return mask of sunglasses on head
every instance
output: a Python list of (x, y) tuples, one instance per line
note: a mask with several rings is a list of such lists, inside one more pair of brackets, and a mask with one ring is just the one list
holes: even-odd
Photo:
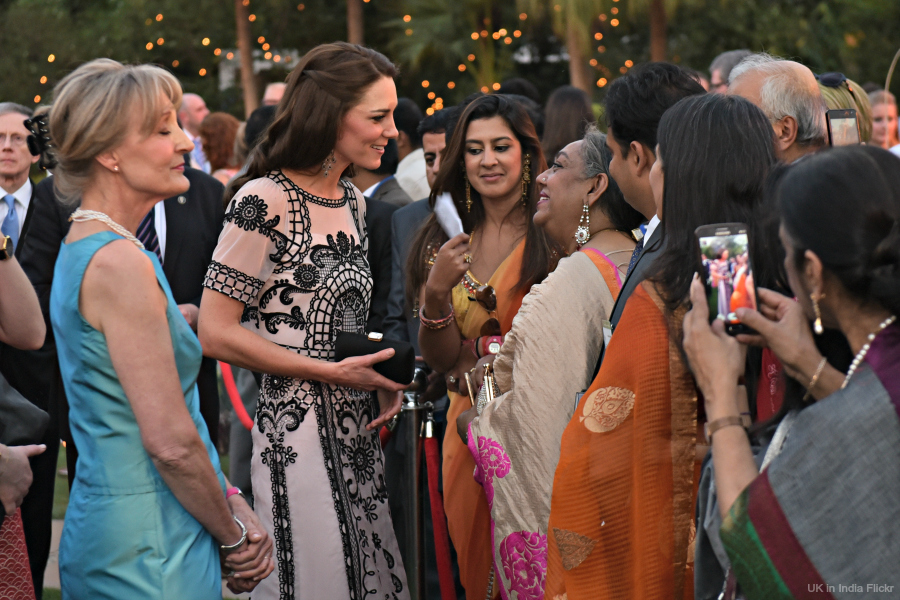
[(828, 72), (820, 75), (816, 75), (816, 79), (823, 85), (827, 87), (834, 88), (840, 87), (843, 83), (848, 81), (848, 79), (843, 73), (837, 72)]

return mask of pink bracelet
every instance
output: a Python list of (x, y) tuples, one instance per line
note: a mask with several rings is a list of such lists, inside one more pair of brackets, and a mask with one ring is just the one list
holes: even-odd
[(232, 496), (235, 495), (239, 495), (243, 498), (243, 494), (241, 490), (237, 487), (230, 487), (226, 492), (226, 500)]

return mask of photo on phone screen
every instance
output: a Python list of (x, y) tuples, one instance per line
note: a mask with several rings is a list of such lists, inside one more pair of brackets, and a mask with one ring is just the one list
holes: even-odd
[(826, 119), (828, 127), (830, 145), (834, 147), (849, 145), (856, 145), (860, 144), (860, 137), (856, 110), (852, 109), (842, 109), (840, 110), (829, 110), (826, 114)]
[(720, 224), (699, 227), (696, 232), (699, 242), (706, 283), (707, 296), (711, 319), (718, 318), (725, 322), (727, 332), (733, 335), (750, 332), (750, 329), (740, 323), (735, 314), (738, 308), (757, 309), (757, 300), (749, 251), (749, 242), (747, 226), (743, 224)]

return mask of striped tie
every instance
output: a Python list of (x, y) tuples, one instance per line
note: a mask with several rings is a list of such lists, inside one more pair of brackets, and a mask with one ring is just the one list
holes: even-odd
[(155, 206), (145, 217), (139, 225), (136, 236), (144, 245), (146, 249), (155, 253), (159, 259), (161, 265), (162, 263), (162, 258), (157, 234), (155, 226)]

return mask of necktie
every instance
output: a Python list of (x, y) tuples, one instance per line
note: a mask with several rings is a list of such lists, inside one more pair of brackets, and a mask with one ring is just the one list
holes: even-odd
[(634, 250), (631, 258), (629, 264), (626, 274), (626, 279), (629, 277), (640, 256), (642, 252), (644, 244), (644, 238), (642, 238), (637, 244)]
[(11, 194), (4, 196), (3, 200), (9, 207), (7, 215), (0, 226), (0, 230), (4, 236), (9, 236), (13, 243), (13, 249), (17, 246), (19, 235), (19, 223), (17, 213), (15, 209), (15, 197)]
[(161, 265), (162, 259), (157, 232), (155, 226), (155, 206), (143, 219), (138, 228), (136, 236), (144, 245), (146, 249), (155, 253), (159, 259)]

